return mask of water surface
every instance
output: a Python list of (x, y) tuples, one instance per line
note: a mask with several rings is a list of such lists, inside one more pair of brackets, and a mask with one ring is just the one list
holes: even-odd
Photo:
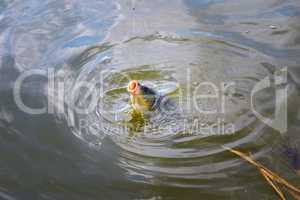
[[(39, 1), (1, 0), (0, 5), (0, 179), (0, 199), (199, 199), (276, 199), (276, 195), (254, 167), (224, 150), (223, 146), (240, 149), (245, 152), (251, 152), (252, 156), (291, 181), (299, 185), (299, 179), (290, 168), (300, 168), (285, 154), (290, 148), (299, 151), (299, 134), (300, 32), (299, 20), (300, 8), (299, 0), (267, 0), (263, 1), (217, 0), (199, 0), (107, 1), (51, 0)], [(272, 77), (287, 66), (288, 102), (288, 129), (282, 134), (259, 120), (251, 110), (250, 94), (254, 86), (265, 77)], [(179, 104), (179, 109), (170, 115), (155, 113), (144, 123), (130, 121), (130, 107), (126, 86), (130, 79), (136, 79), (171, 97)], [(13, 91), (16, 81), (24, 73), (33, 70), (48, 72), (49, 77), (37, 75), (25, 79), (21, 87), (24, 104), (32, 108), (47, 108), (45, 114), (30, 114), (19, 108), (14, 99)], [(266, 116), (271, 116), (274, 111), (276, 87), (270, 87), (255, 95), (255, 108)], [(234, 90), (221, 90), (219, 95), (226, 98), (223, 111), (219, 99), (207, 100), (191, 98), (195, 92), (213, 94), (210, 87), (198, 87), (202, 82), (209, 82), (221, 88), (224, 84), (235, 83)], [(96, 102), (86, 87), (78, 88), (81, 82), (88, 82), (97, 94)], [(217, 108), (217, 114), (202, 114), (199, 110), (211, 110)], [(222, 128), (214, 127), (209, 135), (202, 127), (211, 127), (217, 123)], [(87, 113), (81, 112), (95, 101)]]

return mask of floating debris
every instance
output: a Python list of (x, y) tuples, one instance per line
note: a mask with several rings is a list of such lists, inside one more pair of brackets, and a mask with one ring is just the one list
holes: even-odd
[(255, 161), (251, 158), (245, 154), (241, 152), (227, 147), (222, 147), (229, 151), (239, 156), (243, 159), (247, 161), (253, 165), (259, 170), (262, 175), (272, 187), (274, 190), (282, 200), (286, 200), (286, 199), (283, 192), (282, 191), (279, 184), (281, 184), (281, 186), (284, 186), (291, 195), (297, 200), (299, 200), (300, 198), (300, 189), (295, 186), (294, 186), (284, 179), (261, 164), (259, 162)]
[(270, 25), (269, 28), (272, 29), (277, 29), (277, 26), (273, 25)]

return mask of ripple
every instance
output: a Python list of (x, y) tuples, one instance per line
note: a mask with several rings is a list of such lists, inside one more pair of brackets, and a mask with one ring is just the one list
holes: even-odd
[[(126, 174), (131, 181), (187, 188), (204, 188), (208, 190), (215, 190), (217, 184), (222, 191), (231, 190), (241, 190), (235, 183), (242, 181), (243, 177), (229, 177), (228, 174), (235, 175), (237, 167), (242, 163), (235, 158), (222, 147), (239, 148), (251, 153), (256, 159), (265, 156), (272, 150), (272, 145), (277, 143), (280, 139), (280, 135), (257, 119), (251, 110), (251, 90), (264, 77), (274, 75), (277, 67), (267, 62), (260, 62), (255, 68), (250, 69), (246, 66), (237, 69), (233, 66), (217, 65), (215, 70), (201, 61), (186, 64), (190, 69), (191, 77), (185, 81), (179, 74), (183, 71), (182, 67), (164, 63), (148, 64), (122, 69), (110, 69), (117, 64), (114, 60), (116, 55), (112, 53), (109, 62), (102, 62), (109, 52), (119, 48), (120, 44), (90, 48), (81, 54), (74, 63), (80, 64), (75, 74), (76, 80), (87, 81), (96, 85), (101, 90), (96, 109), (88, 115), (79, 115), (75, 113), (76, 122), (74, 134), (88, 143), (101, 148), (103, 138), (108, 137), (118, 146), (120, 157), (117, 164), (126, 171)], [(171, 113), (163, 113), (158, 110), (146, 115), (143, 120), (134, 120), (126, 87), (131, 79), (135, 79), (152, 88), (176, 103), (177, 109)], [(205, 56), (215, 51), (224, 51), (222, 55), (234, 55), (236, 60), (243, 59), (253, 60), (248, 56), (241, 56), (254, 52), (241, 45), (225, 41), (212, 35), (192, 35), (181, 36), (190, 38), (181, 40), (186, 45), (193, 45), (200, 42)], [(198, 91), (202, 94), (215, 94), (213, 88), (201, 85), (204, 81), (209, 81), (219, 87), (223, 84), (226, 90), (220, 90), (218, 96), (226, 100), (224, 105), (227, 111), (221, 111), (222, 104), (218, 101), (203, 99), (199, 99), (192, 102), (188, 97)], [(265, 112), (273, 109), (274, 89), (270, 88), (255, 97), (255, 102), (261, 102), (258, 106), (259, 112)], [(144, 38), (134, 38), (124, 43), (130, 46), (133, 41), (150, 43), (154, 40), (163, 40), (168, 43), (179, 42), (179, 37), (165, 33), (165, 35), (153, 36), (151, 40)], [(79, 131), (79, 123), (83, 119), (90, 124), (86, 132)], [(77, 97), (77, 102), (85, 105), (88, 101), (83, 91)], [(216, 108), (219, 112), (212, 114), (202, 113), (198, 110), (207, 110)], [(225, 57), (215, 54), (215, 63)], [(100, 78), (97, 73), (105, 71), (104, 76)], [(231, 82), (234, 82), (234, 87), (229, 90)], [(188, 106), (191, 102), (192, 106)]]

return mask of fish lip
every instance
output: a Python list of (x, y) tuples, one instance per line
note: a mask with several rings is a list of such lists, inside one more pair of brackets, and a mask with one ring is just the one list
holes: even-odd
[(136, 94), (138, 90), (139, 84), (137, 80), (131, 80), (128, 85), (127, 90), (129, 92), (132, 94)]

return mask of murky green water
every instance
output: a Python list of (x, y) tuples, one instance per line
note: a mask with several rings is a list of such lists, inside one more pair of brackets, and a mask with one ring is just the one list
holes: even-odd
[[(103, 1), (52, 0), (38, 1), (0, 0), (0, 195), (1, 199), (254, 199), (277, 199), (276, 194), (255, 168), (232, 154), (224, 150), (223, 146), (239, 149), (244, 152), (251, 152), (253, 157), (297, 185), (300, 179), (293, 171), (300, 169), (300, 157), (296, 154), (286, 154), (291, 148), (299, 152), (300, 111), (299, 102), (300, 64), (300, 2), (296, 0), (239, 1), (235, 0), (161, 0)], [(141, 120), (133, 120), (126, 87), (130, 79), (136, 79), (153, 88), (176, 104), (176, 109), (169, 112), (154, 111)], [(271, 127), (258, 118), (252, 107), (265, 117), (274, 117), (278, 91), (286, 87), (287, 129), (283, 131)], [(31, 114), (16, 100), (16, 86), (23, 75), (20, 98), (24, 105), (42, 114)], [(266, 77), (270, 77), (271, 85), (251, 96), (254, 89)], [(287, 69), (285, 84), (276, 84), (276, 76)], [(201, 95), (211, 95), (213, 98), (202, 98)]]

